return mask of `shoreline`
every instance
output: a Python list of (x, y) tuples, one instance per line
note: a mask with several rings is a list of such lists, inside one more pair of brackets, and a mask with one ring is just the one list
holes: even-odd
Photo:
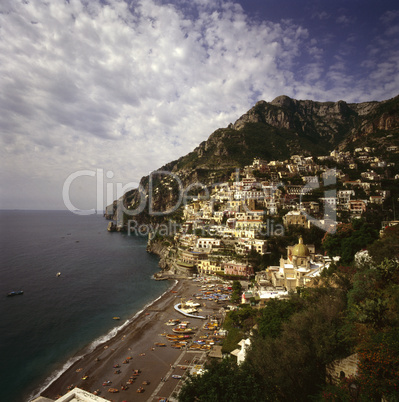
[(27, 400), (30, 402), (42, 395), (44, 395), (49, 388), (62, 377), (74, 366), (87, 356), (95, 352), (99, 348), (114, 340), (121, 333), (129, 330), (129, 327), (134, 326), (135, 322), (144, 314), (147, 309), (149, 309), (158, 302), (160, 302), (169, 293), (180, 284), (181, 278), (171, 278), (174, 282), (168, 289), (155, 299), (144, 305), (142, 309), (137, 312), (131, 317), (127, 319), (124, 323), (117, 327), (112, 328), (108, 333), (100, 336), (78, 351), (66, 361), (60, 369), (51, 373), (44, 381), (42, 386), (38, 387), (28, 395)]
[[(207, 354), (206, 352), (172, 348), (163, 335), (172, 329), (164, 324), (171, 319), (188, 319), (174, 309), (176, 299), (189, 298), (198, 291), (199, 283), (189, 279), (175, 278), (176, 283), (169, 287), (168, 290), (133, 316), (128, 324), (122, 328), (112, 337), (104, 342), (100, 343), (92, 350), (88, 347), (80, 351), (68, 361), (78, 358), (56, 378), (36, 391), (34, 398), (41, 396), (54, 400), (68, 392), (68, 390), (77, 387), (92, 393), (98, 390), (100, 397), (117, 402), (125, 400), (134, 401), (154, 401), (161, 397), (171, 397), (180, 380), (173, 378), (172, 374), (184, 375), (184, 368), (194, 362), (203, 361)], [(221, 306), (215, 303), (205, 302), (202, 314), (209, 315), (216, 315)], [(198, 335), (203, 332), (202, 327), (205, 320), (199, 318), (189, 317), (190, 326), (198, 327)], [(131, 380), (133, 370), (141, 370), (140, 375)], [(108, 393), (110, 387), (118, 389), (119, 393)], [(167, 347), (157, 347), (156, 343), (164, 343)], [(136, 392), (139, 387), (145, 388), (143, 393)], [(105, 381), (111, 381), (110, 385), (102, 386)], [(126, 386), (127, 390), (121, 390), (122, 386)]]

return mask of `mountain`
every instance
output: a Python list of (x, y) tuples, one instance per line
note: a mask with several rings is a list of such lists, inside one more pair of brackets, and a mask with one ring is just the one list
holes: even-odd
[[(272, 102), (260, 101), (234, 123), (225, 128), (221, 128), (212, 133), (209, 138), (188, 154), (162, 167), (158, 171), (170, 171), (178, 177), (184, 188), (193, 183), (199, 182), (205, 185), (227, 180), (234, 169), (251, 164), (255, 157), (267, 160), (285, 160), (296, 154), (311, 156), (326, 155), (335, 149), (342, 150), (349, 150), (359, 146), (372, 146), (382, 150), (388, 145), (399, 144), (399, 96), (382, 102), (373, 101), (361, 103), (331, 102), (317, 102), (309, 100), (297, 100), (284, 95), (275, 98)], [(160, 175), (151, 176), (153, 210), (167, 210), (169, 205), (175, 205), (179, 190), (177, 181)], [(149, 189), (149, 176), (141, 178), (140, 187), (125, 194), (124, 204), (135, 210)], [(152, 219), (145, 211), (141, 215), (144, 220)]]

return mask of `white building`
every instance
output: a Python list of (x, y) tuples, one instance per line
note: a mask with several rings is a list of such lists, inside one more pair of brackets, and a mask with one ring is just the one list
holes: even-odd
[(251, 344), (251, 342), (249, 338), (245, 339), (242, 339), (238, 344), (241, 348), (242, 349), (237, 349), (230, 353), (232, 354), (232, 355), (237, 357), (237, 364), (240, 364), (244, 362), (246, 357), (247, 351), (249, 348)]
[(197, 240), (196, 247), (199, 248), (204, 248), (209, 249), (216, 248), (220, 247), (220, 239), (212, 238), (198, 238)]
[[(57, 402), (108, 402), (108, 400), (100, 397), (89, 392), (83, 390), (79, 388), (74, 388), (66, 394), (61, 397), (57, 399)], [(31, 402), (54, 402), (54, 400), (40, 396)]]

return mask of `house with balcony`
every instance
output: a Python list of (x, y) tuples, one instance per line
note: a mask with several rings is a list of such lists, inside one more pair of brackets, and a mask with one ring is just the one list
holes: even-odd
[(365, 200), (350, 200), (349, 203), (349, 207), (348, 209), (352, 216), (356, 217), (360, 217), (366, 210), (367, 208), (367, 204)]

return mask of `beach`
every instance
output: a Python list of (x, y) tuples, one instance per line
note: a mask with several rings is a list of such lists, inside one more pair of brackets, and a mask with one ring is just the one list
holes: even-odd
[[(86, 354), (65, 371), (62, 375), (47, 387), (40, 395), (54, 400), (74, 387), (78, 387), (92, 393), (96, 391), (104, 399), (115, 402), (130, 401), (157, 401), (163, 398), (173, 399), (176, 390), (181, 384), (181, 380), (171, 376), (181, 376), (192, 367), (205, 362), (207, 352), (199, 350), (177, 349), (172, 348), (165, 337), (165, 333), (173, 334), (172, 327), (166, 325), (167, 320), (177, 319), (189, 321), (189, 326), (199, 328), (193, 335), (194, 339), (211, 332), (202, 328), (207, 320), (197, 318), (185, 317), (173, 308), (183, 298), (187, 300), (199, 291), (200, 283), (186, 279), (179, 279), (176, 284), (161, 297), (143, 311), (114, 337), (106, 342), (97, 346), (92, 352)], [(221, 305), (213, 301), (201, 301), (200, 315), (221, 317)], [(118, 393), (109, 393), (109, 388), (117, 389)], [(167, 346), (157, 346), (156, 343), (163, 343)], [(136, 370), (140, 370), (138, 375), (134, 375)], [(107, 385), (103, 385), (106, 381), (111, 381)], [(143, 392), (136, 392), (141, 388)]]

